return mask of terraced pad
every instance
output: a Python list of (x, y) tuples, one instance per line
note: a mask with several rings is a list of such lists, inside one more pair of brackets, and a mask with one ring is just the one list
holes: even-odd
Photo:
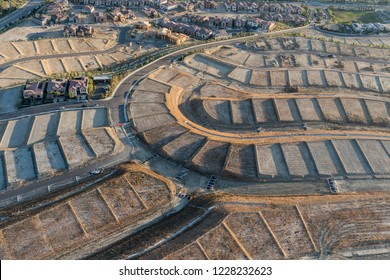
[(52, 248), (47, 242), (45, 234), (42, 230), (41, 223), (37, 217), (26, 220), (3, 229), (3, 236), (8, 246), (11, 255), (16, 259), (38, 259), (48, 255), (53, 252)]
[[(284, 209), (282, 208), (266, 211), (262, 211), (263, 216), (267, 221), (270, 227), (283, 248), (285, 253), (289, 256), (295, 256), (308, 255), (314, 253), (314, 249), (306, 230), (297, 210), (292, 207), (289, 207)], [(282, 220), (284, 219), (290, 222), (286, 223)], [(281, 219), (281, 215), (283, 214), (283, 219)]]
[(243, 146), (232, 145), (229, 150), (228, 155), (227, 161), (225, 165), (225, 172), (232, 174), (241, 178), (247, 178), (245, 177), (253, 178), (257, 178), (257, 174), (256, 161), (254, 150), (254, 146), (249, 145)]
[(138, 133), (139, 132), (143, 132), (147, 130), (151, 129), (167, 124), (175, 122), (175, 119), (171, 114), (165, 113), (164, 114), (150, 115), (143, 117), (134, 118), (133, 120), (134, 126)]
[(162, 150), (174, 159), (181, 161), (187, 161), (199, 148), (204, 142), (206, 138), (189, 132), (182, 135), (172, 141), (164, 146)]
[(235, 234), (242, 244), (247, 250), (250, 254), (253, 259), (284, 259), (283, 255), (278, 246), (259, 213), (234, 213), (228, 217), (226, 222), (229, 227)]
[[(69, 204), (63, 204), (42, 213), (39, 217), (48, 239), (53, 249), (57, 252), (70, 247), (78, 242), (85, 237), (83, 230)], [(66, 235), (63, 233), (66, 232)]]
[(71, 205), (74, 210), (76, 214), (79, 218), (87, 234), (92, 236), (102, 231), (110, 226), (110, 224), (115, 223), (115, 218), (112, 213), (107, 204), (103, 198), (97, 190), (95, 190), (78, 197), (71, 201)]
[(221, 173), (225, 164), (225, 162), (228, 150), (229, 144), (221, 142), (213, 141), (207, 141), (196, 154), (192, 159), (192, 163), (198, 168), (208, 173), (217, 174)]
[(228, 231), (224, 226), (218, 226), (213, 230), (207, 233), (206, 235), (199, 239), (199, 242), (202, 246), (206, 252), (210, 259), (217, 260), (240, 260), (238, 259), (244, 260), (249, 258), (245, 255), (242, 251)]
[(162, 126), (143, 132), (142, 135), (146, 142), (153, 146), (158, 146), (160, 147), (165, 145), (172, 141), (176, 138), (188, 131), (187, 129), (175, 123), (172, 123)]

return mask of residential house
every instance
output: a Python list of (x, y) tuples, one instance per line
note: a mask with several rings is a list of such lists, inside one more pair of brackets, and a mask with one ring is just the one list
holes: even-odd
[(250, 28), (254, 29), (258, 27), (259, 23), (258, 23), (257, 19), (248, 19), (246, 23), (246, 25), (249, 29)]
[(159, 18), (156, 22), (157, 25), (161, 26), (165, 26), (167, 24), (171, 22), (169, 18), (165, 17), (160, 17), (162, 18)]
[(107, 14), (106, 14), (102, 12), (97, 12), (95, 13), (94, 14), (95, 22), (99, 23), (103, 23), (107, 21)]
[(189, 39), (189, 36), (183, 34), (177, 33), (170, 33), (167, 39), (172, 43), (176, 45), (180, 45)]
[(180, 17), (180, 21), (184, 23), (191, 23), (191, 17), (192, 19), (191, 15), (187, 14), (185, 15), (184, 15)]
[(204, 9), (217, 9), (217, 3), (215, 1), (211, 0), (204, 0)]
[(170, 30), (166, 28), (159, 28), (156, 32), (155, 30), (144, 33), (144, 37), (147, 38), (153, 38), (163, 40), (168, 40), (172, 43), (176, 45), (180, 45), (184, 42), (190, 38), (186, 35), (182, 34), (173, 32)]
[(224, 18), (226, 17), (219, 18), (218, 16), (216, 17), (210, 17), (209, 20), (209, 27), (222, 28), (220, 29), (231, 28), (233, 27), (233, 19), (231, 18)]
[(54, 79), (50, 80), (47, 86), (46, 93), (47, 91), (46, 98), (50, 99), (59, 98), (63, 99), (64, 98), (67, 91), (68, 81), (67, 79)]
[(387, 29), (385, 25), (381, 23), (373, 23), (376, 28), (381, 32), (386, 31)]
[(207, 16), (196, 15), (192, 15), (191, 22), (192, 23), (203, 26), (207, 26), (209, 21), (209, 17)]
[(49, 15), (50, 16), (57, 14), (64, 14), (68, 8), (68, 6), (67, 2), (64, 2), (56, 1), (47, 6), (45, 14)]
[(240, 29), (241, 28), (245, 27), (246, 23), (246, 20), (243, 19), (237, 16), (234, 20), (233, 26), (236, 28)]
[(120, 12), (124, 15), (126, 19), (134, 19), (132, 20), (136, 19), (136, 16), (134, 12), (130, 9), (128, 9), (124, 6), (122, 6), (122, 9), (121, 7)]
[(214, 31), (213, 34), (214, 39), (227, 39), (232, 36), (225, 31), (227, 30), (216, 30), (218, 31)]
[(23, 98), (26, 99), (43, 99), (43, 98), (47, 83), (45, 82), (37, 82), (33, 83), (27, 84), (26, 85), (23, 91)]
[(366, 30), (366, 31), (370, 32), (377, 31), (377, 29), (374, 24), (370, 23), (366, 23), (363, 25)]
[(79, 77), (78, 78), (74, 78), (74, 79), (69, 81), (68, 94), (69, 98), (73, 98), (77, 97), (78, 98), (85, 99), (88, 93), (88, 78), (86, 77)]
[(201, 10), (205, 9), (204, 1), (198, 0), (199, 1), (195, 1), (194, 4), (196, 9), (201, 9)]
[(181, 2), (178, 4), (178, 8), (183, 11), (187, 11), (192, 12), (195, 10), (195, 5), (192, 3), (185, 2)]
[(64, 28), (63, 33), (64, 37), (72, 37), (76, 36), (77, 28), (77, 26), (76, 25), (68, 24), (70, 25), (65, 25)]
[(135, 22), (134, 28), (144, 30), (149, 30), (151, 28), (151, 24), (148, 22), (144, 21), (140, 21), (136, 23)]
[(165, 11), (171, 11), (178, 8), (178, 3), (171, 1), (167, 1), (166, 3), (160, 6), (161, 9)]
[(362, 32), (364, 30), (363, 26), (362, 26), (358, 23), (352, 23), (351, 27), (354, 32)]
[(79, 37), (92, 37), (93, 33), (94, 35), (94, 30), (92, 26), (84, 25), (80, 26), (79, 25), (76, 34)]
[(211, 30), (207, 28), (200, 28), (200, 29), (196, 31), (195, 36), (199, 39), (206, 40), (210, 38), (213, 34), (212, 30)]
[(259, 12), (262, 13), (269, 13), (270, 11), (270, 5), (267, 3), (265, 3), (259, 7)]
[(160, 15), (157, 10), (156, 10), (153, 8), (146, 7), (141, 10), (147, 17), (154, 18), (158, 18)]
[(235, 2), (228, 1), (224, 3), (224, 5), (227, 11), (230, 12), (235, 12), (237, 11), (237, 7), (236, 2)]
[(108, 14), (108, 19), (109, 17), (112, 21), (117, 22), (122, 22), (122, 23), (126, 22), (126, 18), (125, 15), (123, 15), (119, 10), (115, 10), (115, 9), (111, 11)]

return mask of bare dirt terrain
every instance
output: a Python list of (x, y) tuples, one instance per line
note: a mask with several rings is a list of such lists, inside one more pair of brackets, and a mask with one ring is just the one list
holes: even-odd
[[(268, 49), (265, 67), (244, 62), (257, 55), (264, 55), (264, 51), (258, 51), (246, 46), (224, 46), (207, 50), (203, 53), (187, 56), (183, 61), (168, 68), (159, 69), (138, 85), (130, 100), (129, 111), (133, 127), (143, 141), (163, 156), (203, 174), (214, 175), (248, 181), (312, 180), (335, 176), (346, 179), (349, 175), (388, 178), (390, 174), (382, 165), (390, 165), (390, 159), (385, 149), (390, 139), (389, 120), (389, 97), (380, 84), (381, 78), (389, 74), (382, 72), (363, 76), (360, 72), (370, 70), (361, 66), (358, 73), (354, 62), (347, 56), (340, 59), (329, 58), (323, 55), (308, 54), (297, 38), (267, 39)], [(310, 40), (313, 51), (339, 54), (338, 47), (318, 40)], [(200, 75), (193, 74), (193, 84), (182, 83), (178, 76), (190, 77), (189, 72), (183, 73), (183, 67), (211, 75), (199, 79)], [(293, 53), (282, 55), (274, 53), (279, 47)], [(298, 86), (294, 93), (289, 93), (288, 86)], [(371, 140), (376, 143), (375, 149), (368, 149)], [(295, 54), (298, 48), (301, 62), (297, 62)], [(372, 105), (377, 104), (379, 109), (374, 111)], [(306, 54), (308, 64), (302, 61)], [(374, 60), (368, 65), (376, 65)], [(235, 86), (226, 86), (229, 82)], [(342, 149), (338, 143), (344, 143)], [(344, 145), (348, 152), (344, 154)], [(173, 126), (172, 130), (165, 129)], [(273, 145), (270, 152), (269, 145)]]
[[(111, 238), (116, 231), (132, 228), (142, 225), (142, 220), (147, 220), (169, 206), (173, 202), (176, 190), (172, 182), (145, 168), (134, 164), (125, 164), (117, 168), (117, 172), (112, 177), (101, 183), (97, 184), (91, 189), (79, 195), (75, 195), (60, 201), (53, 206), (45, 207), (33, 214), (28, 214), (26, 218), (20, 219), (16, 218), (9, 220), (1, 226), (0, 255), (2, 259), (18, 259), (69, 258), (82, 257), (82, 248), (93, 248), (94, 244)], [(75, 248), (81, 251), (74, 252)]]
[[(222, 193), (195, 199), (181, 212), (171, 217), (181, 224), (184, 217), (189, 220), (198, 218), (198, 222), (186, 227), (186, 231), (181, 233), (175, 225), (169, 225), (170, 218), (136, 234), (126, 238), (90, 257), (97, 259), (136, 258), (135, 259), (285, 259), (350, 259), (375, 256), (379, 257), (389, 251), (388, 217), (385, 213), (389, 203), (389, 197), (380, 193), (344, 196), (307, 196), (285, 197), (263, 197), (232, 195)], [(192, 218), (184, 215), (186, 208), (193, 211)], [(157, 245), (158, 235), (167, 242)], [(202, 206), (208, 212), (195, 212)], [(144, 244), (136, 245), (136, 240), (143, 240)], [(149, 245), (152, 250), (145, 250)]]
[(6, 190), (24, 185), (35, 179), (48, 178), (97, 160), (117, 153), (123, 149), (123, 145), (109, 126), (108, 115), (105, 108), (95, 108), (97, 109), (73, 110), (59, 111), (1, 122), (0, 137), (0, 156), (4, 171), (1, 172), (0, 181), (1, 190)]
[[(185, 56), (183, 60), (157, 69), (139, 81), (129, 94), (127, 109), (129, 121), (123, 128), (132, 149), (132, 163), (124, 165), (109, 178), (84, 188), (82, 184), (73, 186), (78, 192), (55, 196), (55, 203), (39, 207), (32, 203), (17, 209), (5, 209), (2, 213), (6, 218), (0, 222), (0, 258), (115, 259), (245, 259), (333, 259), (386, 258), (390, 253), (389, 183), (390, 179), (390, 73), (387, 69), (388, 57), (385, 49), (346, 40), (333, 42), (300, 37), (281, 37), (256, 39), (228, 46), (221, 46)], [(34, 179), (64, 169), (76, 169), (83, 163), (118, 152), (119, 145), (111, 130), (107, 112), (103, 110), (52, 112), (38, 117), (12, 120), (0, 124), (0, 154), (4, 180), (0, 187), (6, 190), (10, 181), (19, 182)], [(69, 58), (36, 68), (30, 75), (46, 75), (51, 71), (67, 71), (81, 67), (92, 58), (99, 64), (110, 64), (125, 59), (125, 51), (94, 57)], [(57, 45), (58, 49), (88, 48), (83, 41), (71, 42)], [(26, 52), (24, 44), (4, 45), (8, 51)], [(22, 79), (25, 65), (15, 65), (16, 79)]]

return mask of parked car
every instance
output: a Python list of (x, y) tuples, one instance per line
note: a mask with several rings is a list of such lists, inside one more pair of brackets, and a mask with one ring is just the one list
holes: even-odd
[(104, 171), (100, 169), (95, 169), (89, 172), (91, 173), (89, 174), (93, 175), (97, 175), (102, 173)]

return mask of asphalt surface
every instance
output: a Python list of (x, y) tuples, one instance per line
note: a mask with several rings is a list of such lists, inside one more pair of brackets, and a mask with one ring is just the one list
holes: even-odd
[(38, 7), (45, 1), (43, 0), (30, 0), (21, 8), (17, 10), (12, 13), (7, 15), (4, 17), (0, 19), (0, 30), (1, 30), (7, 26), (5, 25), (7, 25), (19, 19), (24, 16), (29, 14), (33, 9)]

